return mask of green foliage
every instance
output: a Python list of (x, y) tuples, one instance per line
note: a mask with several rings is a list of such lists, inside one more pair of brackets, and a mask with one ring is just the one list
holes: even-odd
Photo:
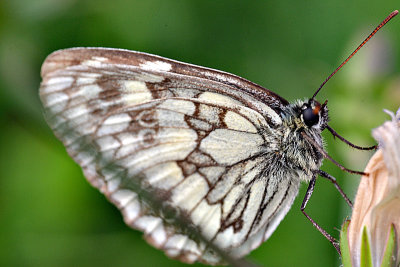
[[(396, 255), (394, 255), (397, 251), (399, 244), (397, 244), (396, 237), (397, 237), (395, 229), (393, 225), (392, 225), (388, 240), (386, 246), (385, 252), (383, 256), (383, 261), (382, 259), (381, 267), (390, 267), (395, 266), (396, 263)], [(400, 260), (398, 259), (397, 259), (398, 262)]]
[(365, 267), (372, 267), (373, 265), (372, 260), (371, 247), (366, 227), (364, 227), (361, 238), (360, 258), (360, 266)]
[(343, 267), (352, 267), (350, 250), (349, 245), (348, 239), (347, 237), (348, 227), (350, 223), (350, 221), (348, 220), (343, 223), (342, 228), (340, 232), (340, 246), (342, 262)]

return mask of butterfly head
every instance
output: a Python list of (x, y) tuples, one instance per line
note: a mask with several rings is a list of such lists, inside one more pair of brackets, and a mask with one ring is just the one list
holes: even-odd
[(326, 128), (326, 127), (328, 120), (328, 116), (327, 101), (325, 101), (322, 105), (317, 101), (313, 99), (308, 100), (310, 101), (304, 102), (304, 103), (301, 107), (301, 113), (300, 117), (305, 126), (309, 128), (319, 128), (321, 131)]

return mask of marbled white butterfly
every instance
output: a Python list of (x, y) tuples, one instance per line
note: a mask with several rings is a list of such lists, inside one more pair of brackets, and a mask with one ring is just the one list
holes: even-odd
[[(143, 231), (147, 241), (171, 257), (187, 262), (201, 261), (212, 264), (221, 263), (220, 251), (238, 259), (256, 248), (271, 235), (290, 208), (298, 192), (301, 181), (311, 182), (301, 210), (334, 245), (336, 241), (315, 223), (304, 211), (318, 175), (330, 179), (344, 196), (334, 178), (319, 169), (324, 157), (330, 157), (324, 152), (321, 132), (325, 129), (354, 147), (359, 148), (341, 137), (328, 125), (328, 109), (326, 103), (321, 104), (314, 99), (319, 90), (309, 100), (290, 103), (275, 93), (249, 81), (228, 73), (184, 63), (149, 54), (118, 49), (96, 48), (74, 48), (53, 52), (42, 65), (40, 94), (48, 122), (71, 156), (82, 168), (87, 179), (121, 210), (125, 221), (130, 227)], [(321, 86), (346, 63), (371, 36), (397, 13), (393, 11)]]

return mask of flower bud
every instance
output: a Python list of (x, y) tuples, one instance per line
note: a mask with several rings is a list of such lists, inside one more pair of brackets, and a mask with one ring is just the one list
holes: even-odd
[(373, 156), (366, 167), (365, 171), (370, 176), (363, 176), (360, 182), (350, 223), (344, 225), (344, 232), (341, 237), (342, 254), (344, 267), (348, 266), (345, 262), (351, 263), (352, 267), (365, 266), (399, 266), (400, 262), (400, 108), (396, 115), (392, 114), (392, 120), (373, 130), (373, 137), (379, 142), (379, 149)]

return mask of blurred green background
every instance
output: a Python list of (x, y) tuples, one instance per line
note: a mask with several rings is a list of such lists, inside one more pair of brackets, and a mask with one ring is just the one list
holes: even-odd
[[(54, 136), (44, 121), (38, 95), (41, 64), (47, 55), (57, 49), (80, 46), (100, 46), (131, 49), (160, 55), (178, 60), (231, 72), (271, 89), (289, 100), (310, 97), (319, 85), (366, 36), (381, 21), (392, 11), (399, 8), (398, 1), (347, 0), (325, 1), (316, 0), (302, 1), (202, 1), (166, 0), (134, 1), (112, 0), (81, 1), (75, 0), (1, 0), (0, 8), (0, 266), (186, 266), (182, 263), (166, 258), (164, 254), (148, 245), (142, 238), (142, 234), (125, 226), (118, 211), (98, 192), (86, 182), (79, 167), (69, 158), (63, 146)], [(400, 102), (400, 15), (376, 35), (364, 49), (329, 82), (318, 97), (320, 101), (329, 100), (331, 126), (348, 139), (359, 145), (372, 145), (371, 130), (388, 118), (383, 109), (397, 110)], [(301, 213), (299, 208), (307, 186), (303, 185), (299, 196), (290, 212), (269, 240), (247, 258), (263, 266), (339, 266), (338, 256), (335, 250)], [(320, 179), (307, 209), (308, 213), (329, 232), (336, 236), (343, 220), (350, 215), (350, 210), (329, 182)], [(325, 133), (329, 154), (352, 169), (363, 169), (372, 153), (355, 151)], [(325, 162), (323, 169), (335, 176), (348, 194), (353, 198), (359, 178), (342, 172), (330, 162)]]

